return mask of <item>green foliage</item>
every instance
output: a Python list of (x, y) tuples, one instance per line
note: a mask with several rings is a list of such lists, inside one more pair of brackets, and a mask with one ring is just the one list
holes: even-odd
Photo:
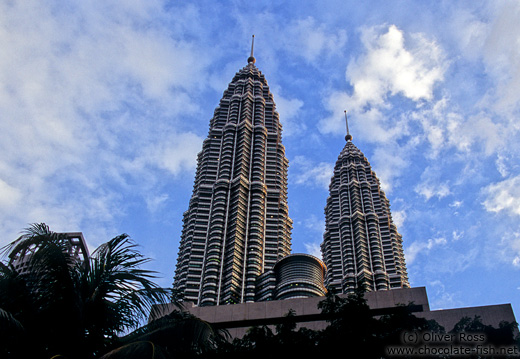
[(333, 293), (328, 296), (318, 306), (329, 322), (329, 326), (320, 333), (319, 345), (323, 353), (329, 355), (333, 355), (339, 351), (355, 354), (358, 353), (363, 353), (363, 357), (367, 358), (378, 357), (380, 346), (378, 342), (378, 335), (381, 330), (379, 321), (374, 318), (361, 290), (360, 290), (349, 296), (341, 298)]
[[(8, 259), (0, 265), (0, 357), (17, 358), (47, 358), (57, 355), (79, 358), (92, 358), (118, 343), (118, 334), (137, 327), (142, 319), (146, 317), (153, 303), (169, 303), (170, 295), (169, 291), (158, 287), (153, 281), (154, 272), (144, 270), (139, 267), (149, 261), (137, 251), (135, 243), (126, 235), (121, 235), (100, 246), (86, 264), (79, 262), (69, 254), (67, 244), (62, 235), (51, 231), (46, 224), (35, 224), (25, 230), (21, 236), (3, 249), (2, 254)], [(29, 265), (23, 270), (15, 268), (14, 263), (18, 257), (30, 255)]]
[(483, 334), (485, 339), (485, 343), (494, 345), (496, 347), (507, 346), (517, 344), (514, 334), (518, 327), (517, 323), (501, 322), (498, 328), (488, 325), (483, 324), (481, 319), (478, 315), (472, 318), (465, 316), (459, 321), (450, 332), (455, 334), (466, 333), (470, 333)]
[(309, 357), (318, 354), (317, 349), (318, 332), (304, 328), (296, 329), (295, 312), (291, 309), (284, 317), (281, 323), (275, 325), (275, 333), (269, 326), (257, 326), (250, 328), (243, 338), (233, 340), (232, 346), (228, 346), (226, 352), (221, 354), (219, 357), (232, 358), (242, 358), (246, 356), (250, 358), (268, 358), (273, 356), (274, 353), (276, 357)]
[(98, 248), (93, 254), (90, 264), (90, 269), (82, 279), (81, 284), (81, 297), (83, 301), (82, 305), (87, 315), (85, 324), (91, 335), (99, 340), (103, 337), (108, 337), (125, 332), (128, 328), (136, 328), (150, 311), (153, 304), (165, 302), (168, 294), (164, 289), (160, 288), (151, 280), (155, 278), (153, 271), (141, 269), (141, 266), (150, 260), (144, 257), (136, 250), (136, 246), (126, 234), (116, 237)]

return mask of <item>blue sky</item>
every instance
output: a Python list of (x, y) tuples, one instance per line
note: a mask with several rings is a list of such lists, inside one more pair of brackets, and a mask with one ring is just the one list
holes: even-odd
[(55, 231), (83, 231), (91, 249), (120, 233), (128, 233), (154, 261), (147, 266), (161, 273), (161, 285), (171, 285), (184, 210), (191, 194), (197, 157), (215, 107), (235, 73), (245, 65), (254, 33), (256, 65), (266, 76), (284, 127), (283, 140), (289, 162), (289, 213), (294, 222), (292, 252), (317, 253), (324, 229), (324, 208), (333, 166), (344, 144), (345, 130), (343, 112), (347, 108), (354, 143), (365, 153), (382, 183), (404, 243), (411, 286), (425, 286), (433, 309), (508, 303), (520, 314), (520, 145), (518, 139), (520, 128), (520, 3), (516, 1), (338, 1), (230, 2), (137, 0), (129, 1), (28, 1), (0, 1), (0, 245), (10, 242), (30, 223), (45, 222)]

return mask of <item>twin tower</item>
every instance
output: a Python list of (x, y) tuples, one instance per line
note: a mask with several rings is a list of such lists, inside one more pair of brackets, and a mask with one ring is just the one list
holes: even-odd
[(292, 221), (289, 217), (287, 199), (287, 181), (288, 161), (282, 141), (282, 128), (272, 95), (264, 76), (255, 65), (255, 59), (252, 52), (246, 66), (236, 73), (224, 94), (210, 121), (209, 133), (199, 154), (193, 192), (188, 209), (184, 214), (182, 231), (173, 287), (186, 300), (200, 306), (219, 305), (324, 295), (327, 289), (342, 293), (350, 293), (360, 287), (367, 291), (373, 291), (409, 287), (401, 237), (392, 221), (389, 202), (381, 188), (379, 181), (364, 155), (353, 143), (347, 128), (346, 144), (336, 162), (325, 209), (325, 231), (321, 247), (323, 261), (309, 255), (291, 254), (291, 239)]

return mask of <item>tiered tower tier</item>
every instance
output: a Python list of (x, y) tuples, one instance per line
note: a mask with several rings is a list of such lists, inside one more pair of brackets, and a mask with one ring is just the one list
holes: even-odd
[(292, 222), (288, 215), (287, 194), (287, 178), (288, 162), (281, 140), (282, 127), (265, 76), (255, 67), (255, 59), (252, 55), (248, 60), (248, 65), (237, 72), (224, 94), (210, 121), (209, 133), (198, 156), (198, 162), (194, 187), (188, 210), (184, 213), (183, 226), (173, 287), (183, 294), (185, 300), (193, 301), (199, 306), (251, 302), (255, 301), (255, 281), (260, 274), (272, 268), (278, 260), (290, 254)]
[(402, 238), (393, 222), (390, 210), (390, 203), (381, 189), (380, 182), (363, 153), (353, 143), (347, 127), (346, 143), (337, 160), (329, 188), (330, 193), (325, 208), (326, 225), (323, 242), (321, 246), (323, 259), (327, 268), (326, 286), (340, 293), (353, 293), (359, 286), (368, 291), (384, 290), (409, 286), (402, 244)]

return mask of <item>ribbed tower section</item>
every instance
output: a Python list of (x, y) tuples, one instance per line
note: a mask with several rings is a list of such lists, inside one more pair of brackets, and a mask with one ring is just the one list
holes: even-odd
[(367, 291), (384, 290), (409, 286), (402, 244), (402, 238), (392, 220), (389, 201), (380, 187), (380, 182), (366, 157), (352, 142), (352, 137), (349, 133), (346, 138), (347, 142), (340, 154), (334, 168), (334, 172), (329, 188), (330, 193), (325, 208), (325, 229), (324, 238), (321, 248), (324, 262), (328, 269), (325, 282), (327, 287), (341, 293), (353, 293), (358, 286)]
[(248, 60), (248, 65), (236, 73), (224, 94), (210, 121), (209, 133), (199, 154), (194, 187), (188, 210), (184, 213), (183, 226), (173, 287), (184, 295), (184, 300), (191, 301), (200, 306), (229, 304), (255, 301), (255, 281), (259, 275), (273, 267), (278, 260), (290, 254), (292, 222), (288, 215), (287, 192), (287, 178), (288, 162), (281, 140), (282, 127), (265, 76), (255, 67), (255, 59), (251, 56)]

